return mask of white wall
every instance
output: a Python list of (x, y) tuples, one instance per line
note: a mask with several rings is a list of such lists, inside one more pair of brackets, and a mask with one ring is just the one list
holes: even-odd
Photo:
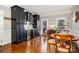
[[(79, 20), (77, 24), (75, 21), (71, 21), (71, 25), (70, 30), (71, 28), (71, 32), (78, 40), (79, 38)], [(73, 15), (74, 11), (79, 11), (79, 5), (75, 5), (73, 9), (72, 8), (72, 13)], [(79, 41), (76, 41), (77, 45), (78, 49), (79, 47)]]
[(7, 17), (11, 17), (11, 9), (3, 6), (1, 4), (0, 6), (0, 10), (3, 10), (4, 12), (4, 16)]
[[(77, 23), (71, 19), (71, 25), (70, 29), (72, 29), (74, 33), (72, 34), (75, 34), (77, 36), (78, 35), (79, 37), (79, 20), (78, 22), (78, 23)], [(75, 5), (72, 10), (72, 15), (73, 17), (74, 12), (77, 11), (79, 12), (79, 6), (77, 5)], [(71, 17), (71, 18), (72, 18), (72, 17)]]
[[(4, 22), (3, 26), (4, 24), (4, 44), (12, 43), (11, 42), (11, 20), (5, 19), (3, 19)], [(6, 8), (6, 7), (0, 5), (0, 11), (1, 9), (4, 13), (4, 17), (8, 17), (11, 18), (11, 12), (10, 8)]]
[[(57, 18), (62, 17), (66, 17), (66, 19), (70, 22), (71, 18), (71, 12), (67, 13), (62, 12), (61, 14), (57, 14), (48, 16), (47, 17), (43, 17), (43, 19), (46, 18), (44, 19), (48, 19), (48, 26), (51, 24), (56, 24)], [(69, 28), (70, 26), (70, 25), (69, 23)]]

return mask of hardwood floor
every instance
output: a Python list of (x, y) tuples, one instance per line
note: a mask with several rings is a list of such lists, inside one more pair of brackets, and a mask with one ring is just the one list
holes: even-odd
[[(28, 41), (20, 42), (22, 43), (12, 44), (8, 44), (1, 47), (0, 48), (0, 53), (55, 53), (56, 52), (55, 47), (53, 44), (49, 49), (49, 46), (47, 46), (47, 38), (42, 36), (40, 36), (35, 38), (34, 38)], [(75, 51), (76, 52), (77, 52), (76, 48)]]

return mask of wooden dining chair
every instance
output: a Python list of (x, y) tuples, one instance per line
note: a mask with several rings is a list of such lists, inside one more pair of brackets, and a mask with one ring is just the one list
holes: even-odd
[[(70, 35), (60, 34), (52, 34), (52, 36), (51, 34), (52, 38), (54, 38), (56, 47), (56, 52), (59, 52), (60, 49), (60, 52), (65, 52), (66, 49), (66, 52), (71, 52), (72, 50), (72, 45), (74, 37), (75, 36)], [(49, 46), (53, 44), (52, 42), (50, 42), (52, 43), (48, 42)], [(53, 40), (54, 39), (52, 39), (52, 40)]]
[(56, 38), (57, 39), (59, 40), (59, 42), (57, 41), (57, 49), (59, 52), (59, 50), (63, 52), (71, 52), (72, 50), (72, 44), (74, 37), (75, 36), (69, 35), (65, 35), (59, 34), (61, 35), (57, 35)]
[(49, 49), (51, 45), (55, 45), (56, 43), (55, 44), (55, 39), (50, 36), (52, 34), (56, 33), (56, 31), (52, 29), (51, 29), (47, 31), (47, 37), (48, 41), (47, 39)]

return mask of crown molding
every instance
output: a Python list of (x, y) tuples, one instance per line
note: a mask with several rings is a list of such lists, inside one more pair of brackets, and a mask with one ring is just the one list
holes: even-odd
[(41, 18), (45, 18), (58, 15), (68, 14), (72, 13), (72, 10), (68, 10), (68, 11), (56, 12), (50, 13), (45, 15), (41, 15)]

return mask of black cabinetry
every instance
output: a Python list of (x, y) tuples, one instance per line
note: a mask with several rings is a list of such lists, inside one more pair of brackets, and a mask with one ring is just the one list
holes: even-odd
[[(29, 26), (32, 25), (33, 27), (33, 18), (32, 13), (28, 12), (25, 12), (25, 17), (26, 23), (28, 21), (29, 22)], [(26, 38), (30, 38), (28, 40), (32, 38), (33, 38), (33, 29), (29, 29), (29, 31), (28, 29), (26, 34), (29, 36)]]
[(40, 20), (40, 16), (36, 14), (34, 15), (33, 16), (33, 28), (36, 28), (37, 30), (37, 21)]
[(33, 20), (32, 13), (28, 12), (25, 12), (25, 20), (30, 22), (31, 25), (33, 22)]
[[(18, 43), (16, 42), (21, 42), (25, 40), (27, 40), (27, 35), (29, 30), (31, 32), (29, 34), (30, 38), (36, 37), (34, 36), (38, 35), (38, 28), (37, 23), (38, 25), (37, 21), (39, 20), (40, 16), (36, 14), (35, 15), (31, 15), (33, 14), (29, 12), (24, 12), (24, 9), (20, 7), (15, 5), (16, 6), (12, 6), (11, 9), (11, 19), (12, 17), (11, 26), (11, 32), (12, 30), (11, 34), (12, 33), (11, 35), (12, 39), (11, 37), (12, 41), (11, 39), (12, 43), (14, 42)], [(28, 25), (33, 25), (33, 29), (27, 30), (24, 29), (24, 25), (27, 25), (27, 21), (29, 21), (30, 24)]]
[(25, 17), (24, 9), (20, 7), (15, 5), (16, 6), (11, 7), (11, 16), (12, 20), (11, 23), (12, 21), (11, 25), (12, 29), (11, 27), (12, 35), (12, 42), (19, 42), (23, 41), (25, 37), (25, 32), (24, 34), (25, 30), (24, 29)]
[(40, 16), (36, 14), (34, 15), (33, 16), (33, 28), (35, 29), (34, 34), (34, 36), (38, 36), (39, 34), (39, 28), (40, 30), (39, 25), (40, 21), (39, 23), (40, 19)]

